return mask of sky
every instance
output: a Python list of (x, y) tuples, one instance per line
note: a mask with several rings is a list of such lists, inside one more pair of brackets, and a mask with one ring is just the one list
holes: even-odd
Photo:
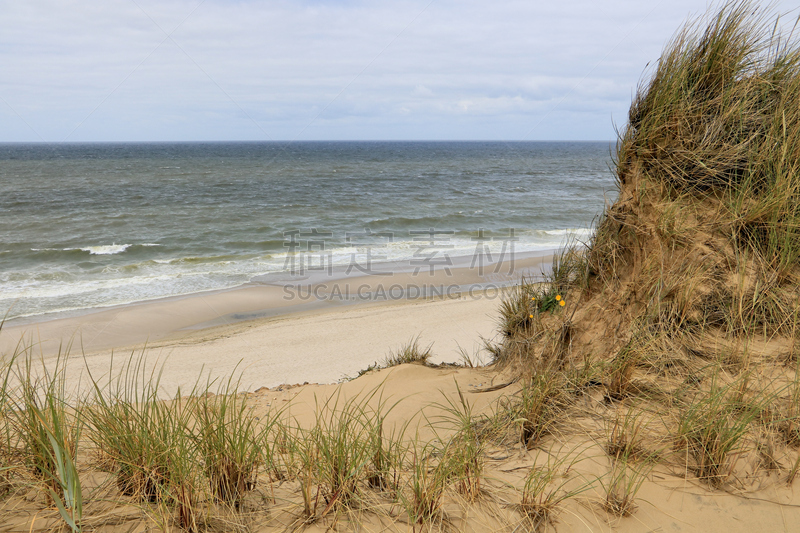
[[(260, 0), (25, 0), (0, 0), (0, 142), (61, 142), (339, 140), (612, 140), (625, 124), (631, 99), (650, 62), (656, 62), (665, 43), (685, 21), (707, 11), (707, 2), (694, 0), (526, 0)], [(775, 2), (778, 13), (794, 8), (791, 1)]]

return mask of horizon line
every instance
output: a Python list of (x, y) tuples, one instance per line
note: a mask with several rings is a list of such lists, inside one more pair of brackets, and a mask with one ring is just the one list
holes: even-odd
[(29, 145), (33, 144), (44, 145), (110, 144), (189, 144), (194, 143), (199, 144), (204, 143), (208, 144), (215, 143), (262, 143), (266, 144), (291, 143), (319, 143), (323, 142), (334, 143), (372, 142), (379, 143), (407, 142), (444, 143), (462, 142), (467, 143), (486, 143), (490, 142), (501, 143), (569, 142), (583, 143), (598, 142), (615, 142), (617, 139), (540, 139), (532, 140), (518, 139), (514, 140), (480, 139), (305, 139), (303, 140), (124, 140), (102, 141), (43, 141), (39, 140), (23, 141), (0, 141), (0, 145)]

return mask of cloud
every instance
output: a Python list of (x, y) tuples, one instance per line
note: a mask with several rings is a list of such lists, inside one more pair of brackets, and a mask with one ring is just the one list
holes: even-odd
[(498, 138), (529, 138), (613, 139), (613, 119), (623, 122), (631, 96), (647, 62), (656, 60), (663, 45), (690, 13), (704, 12), (705, 2), (685, 0), (655, 3), (621, 0), (598, 2), (567, 0), (561, 2), (449, 0), (324, 1), (116, 0), (89, 3), (49, 0), (18, 2), (0, 1), (0, 60), (4, 66), (0, 76), (0, 141), (77, 141), (291, 139)]

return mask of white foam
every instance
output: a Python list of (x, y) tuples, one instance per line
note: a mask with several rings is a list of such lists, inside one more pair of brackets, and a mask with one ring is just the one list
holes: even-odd
[(585, 228), (568, 228), (570, 229), (550, 230), (543, 230), (543, 233), (547, 235), (558, 236), (563, 236), (588, 237), (592, 234), (592, 230)]
[[(261, 275), (286, 271), (294, 266), (288, 254), (284, 252), (237, 258), (201, 258), (197, 261), (189, 261), (185, 258), (147, 259), (131, 271), (109, 264), (99, 277), (90, 273), (88, 278), (74, 273), (50, 279), (25, 279), (13, 280), (0, 276), (3, 291), (0, 295), (0, 310), (17, 300), (29, 303), (15, 316), (27, 316), (49, 311), (100, 307), (194, 292), (237, 286)], [(450, 240), (437, 242), (449, 246), (438, 250), (438, 256), (465, 257), (481, 254), (496, 260), (513, 251), (517, 253), (558, 249), (569, 243), (570, 236), (584, 242), (591, 233), (590, 229), (564, 229), (552, 230), (530, 229), (515, 232), (513, 243), (502, 235), (494, 236), (497, 240), (475, 241), (465, 236), (439, 236)], [(434, 250), (427, 241), (399, 240), (392, 242), (382, 242), (378, 239), (373, 246), (334, 246), (326, 250), (324, 264), (333, 266), (364, 265), (371, 261), (379, 271), (379, 262), (407, 262), (414, 258), (423, 257)], [(84, 251), (96, 255), (110, 255), (124, 253), (132, 244), (114, 244), (71, 249)], [(319, 266), (320, 257), (306, 257), (305, 261), (313, 260), (313, 264)]]
[[(80, 248), (80, 250), (88, 252), (93, 255), (112, 255), (122, 253), (126, 251), (132, 244), (125, 244), (119, 245), (113, 244), (109, 245), (93, 246)], [(66, 251), (71, 249), (65, 249)]]
[[(132, 244), (127, 244), (119, 245), (114, 244), (110, 245), (105, 245), (76, 248), (30, 248), (31, 251), (74, 251), (79, 250), (87, 252), (93, 255), (112, 255), (122, 253), (132, 246), (135, 246)], [(143, 243), (138, 246), (147, 247), (159, 247), (163, 244), (153, 243)]]
[[(593, 232), (588, 229), (561, 229), (557, 230), (537, 230), (517, 232), (512, 242), (509, 238), (500, 237), (496, 240), (474, 241), (461, 237), (438, 237), (437, 244), (443, 245), (437, 252), (440, 258), (445, 255), (453, 257), (483, 254), (500, 255), (513, 252), (520, 253), (560, 249), (569, 243), (571, 239), (586, 240)], [(371, 246), (335, 247), (321, 252), (316, 251), (306, 255), (318, 262), (323, 253), (334, 266), (348, 265), (354, 261), (360, 264), (369, 259), (376, 263), (406, 261), (432, 253), (436, 249), (424, 240), (417, 241), (402, 240), (390, 242), (376, 243)], [(287, 263), (292, 263), (288, 251), (268, 256), (269, 271), (282, 271)]]

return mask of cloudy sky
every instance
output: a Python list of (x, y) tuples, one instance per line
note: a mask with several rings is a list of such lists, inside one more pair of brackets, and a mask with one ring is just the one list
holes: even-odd
[[(632, 94), (649, 61), (656, 61), (665, 42), (688, 17), (706, 11), (707, 2), (695, 0), (457, 0), (93, 0), (0, 0), (0, 142), (380, 139), (601, 140), (614, 138), (614, 124), (624, 125)], [(788, 11), (794, 2), (777, 2), (777, 11)]]

